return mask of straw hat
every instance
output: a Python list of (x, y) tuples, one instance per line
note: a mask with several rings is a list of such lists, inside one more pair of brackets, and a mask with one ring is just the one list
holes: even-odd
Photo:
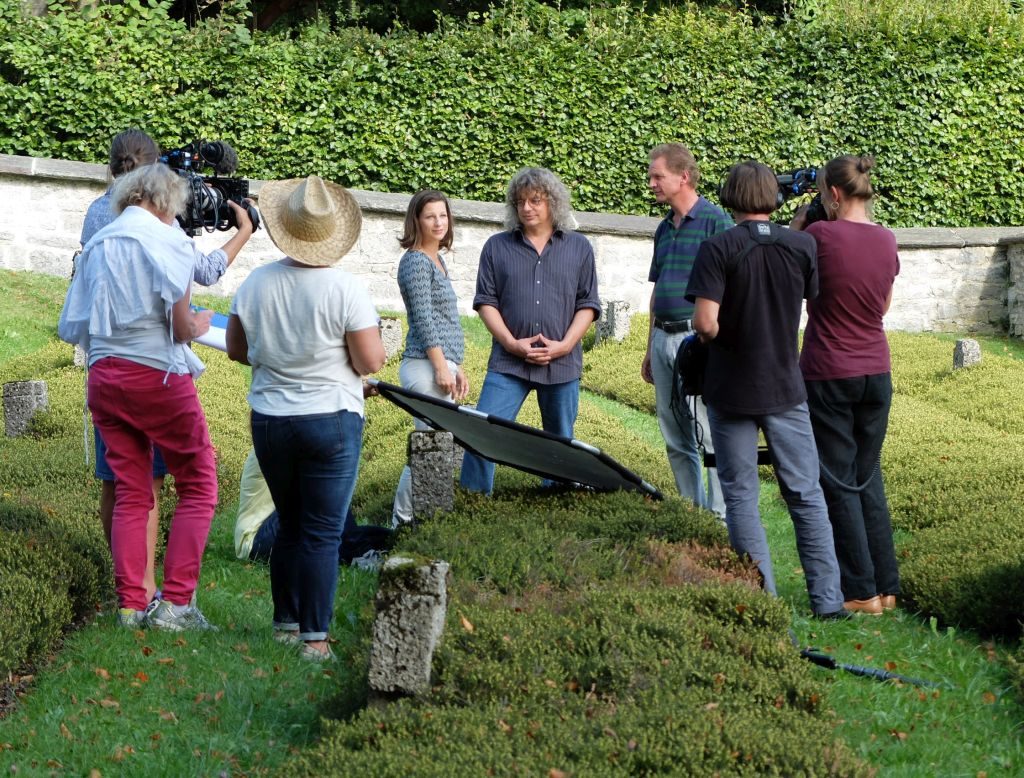
[(259, 206), (263, 221), (273, 242), (280, 250), (301, 263), (314, 266), (329, 266), (338, 262), (352, 247), (359, 236), (361, 225), (361, 212), (353, 196), (342, 186), (313, 175), (305, 178), (268, 182), (260, 189)]

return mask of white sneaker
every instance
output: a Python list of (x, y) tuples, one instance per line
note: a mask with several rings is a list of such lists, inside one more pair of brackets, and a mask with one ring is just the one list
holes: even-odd
[(166, 600), (161, 600), (148, 615), (147, 622), (149, 626), (170, 631), (198, 630), (213, 631), (218, 631), (218, 628), (210, 624), (198, 608), (192, 605), (186, 606), (184, 610), (179, 612), (177, 607)]
[(350, 567), (370, 572), (379, 570), (383, 562), (383, 556), (381, 552), (376, 550), (371, 549), (359, 557), (353, 559), (350, 563)]

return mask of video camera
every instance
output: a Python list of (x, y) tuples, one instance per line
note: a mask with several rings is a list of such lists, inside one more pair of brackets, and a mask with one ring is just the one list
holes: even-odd
[[(177, 217), (183, 229), (192, 236), (199, 236), (204, 230), (211, 232), (215, 230), (224, 231), (238, 226), (234, 211), (228, 204), (229, 200), (238, 203), (247, 211), (254, 230), (260, 227), (259, 213), (251, 204), (244, 202), (249, 194), (249, 183), (247, 179), (227, 177), (235, 171), (238, 161), (237, 154), (229, 144), (221, 141), (207, 142), (197, 141), (177, 149), (164, 152), (159, 160), (184, 178), (188, 186), (188, 195), (184, 212)], [(212, 176), (205, 176), (198, 172), (211, 167), (214, 172)]]
[(805, 224), (810, 224), (817, 221), (824, 221), (828, 218), (819, 192), (817, 188), (817, 168), (809, 167), (794, 170), (788, 173), (780, 174), (776, 176), (779, 188), (778, 199), (778, 205), (780, 206), (792, 197), (813, 193), (814, 195), (808, 207)]

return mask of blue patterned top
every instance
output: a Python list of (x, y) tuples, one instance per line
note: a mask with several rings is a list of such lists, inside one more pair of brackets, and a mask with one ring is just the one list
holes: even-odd
[(446, 359), (461, 366), (464, 359), (464, 338), (458, 311), (456, 294), (447, 273), (444, 261), (440, 259), (443, 269), (439, 268), (424, 252), (413, 249), (406, 252), (401, 258), (398, 270), (398, 283), (408, 317), (408, 332), (403, 356), (407, 358), (427, 358), (426, 349), (433, 347), (440, 347)]

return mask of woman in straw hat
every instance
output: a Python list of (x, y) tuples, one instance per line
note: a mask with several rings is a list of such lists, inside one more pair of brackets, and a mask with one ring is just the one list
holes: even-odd
[[(451, 249), (453, 241), (453, 224), (449, 202), (442, 192), (424, 189), (411, 198), (406, 215), (400, 245), (407, 250), (400, 260), (398, 271), (398, 283), (408, 317), (409, 327), (399, 374), (402, 386), (438, 398), (460, 401), (468, 394), (469, 386), (463, 370), (464, 341), (455, 294), (442, 253)], [(392, 522), (394, 528), (413, 520), (411, 470), (407, 465), (401, 475), (394, 500)], [(416, 429), (428, 429), (426, 423), (416, 420)]]
[(339, 185), (312, 177), (267, 183), (260, 192), (260, 209), (270, 237), (286, 258), (253, 271), (240, 287), (232, 303), (226, 339), (229, 358), (253, 366), (250, 393), (252, 439), (257, 457), (279, 514), (280, 528), (270, 560), (274, 637), (281, 642), (302, 643), (302, 657), (316, 662), (334, 658), (327, 641), (338, 572), (338, 547), (357, 476), (362, 439), (364, 409), (361, 377), (379, 370), (386, 360), (377, 315), (366, 288), (352, 275), (334, 266), (353, 246), (361, 230), (361, 213), (352, 195)]
[[(201, 612), (191, 604), (200, 571), (202, 555), (217, 500), (216, 466), (204, 414), (193, 381), (205, 368), (186, 343), (209, 330), (211, 312), (193, 313), (189, 307), (196, 252), (195, 243), (175, 224), (175, 215), (183, 209), (187, 193), (184, 181), (164, 164), (145, 164), (118, 178), (110, 192), (111, 210), (118, 217), (97, 232), (80, 257), (58, 325), (60, 338), (80, 345), (88, 352), (88, 406), (107, 446), (107, 461), (116, 483), (112, 513), (111, 546), (119, 606), (118, 623), (131, 628), (148, 625), (171, 630), (211, 628)], [(152, 468), (154, 444), (158, 446), (174, 479), (178, 498), (164, 560), (163, 600), (149, 602), (153, 593), (147, 586), (147, 525), (154, 500)]]

